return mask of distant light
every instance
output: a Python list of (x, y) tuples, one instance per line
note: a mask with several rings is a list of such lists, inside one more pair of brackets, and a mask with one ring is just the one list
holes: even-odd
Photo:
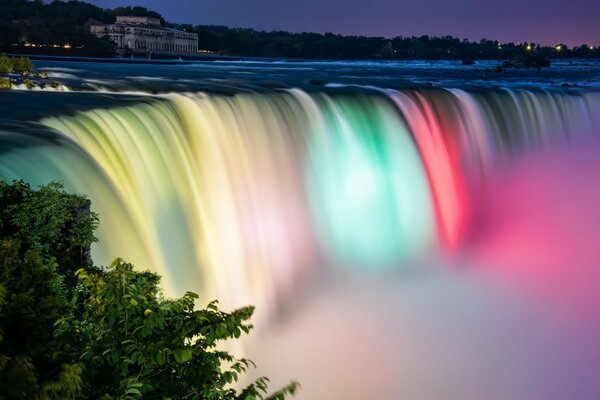
[(66, 49), (72, 48), (71, 47), (71, 45), (70, 44), (66, 44), (62, 47)]
[(527, 45), (526, 48), (528, 51), (531, 51), (533, 47), (531, 45)]
[(560, 51), (562, 48), (562, 46), (560, 45), (558, 45), (554, 48), (558, 51)]

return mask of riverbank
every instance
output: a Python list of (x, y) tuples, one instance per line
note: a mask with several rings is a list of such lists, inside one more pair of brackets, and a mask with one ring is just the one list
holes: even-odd
[(216, 53), (187, 54), (175, 56), (161, 56), (155, 55), (151, 58), (133, 57), (129, 58), (111, 57), (113, 58), (95, 57), (63, 56), (28, 54), (16, 54), (7, 54), (12, 57), (27, 57), (34, 61), (53, 61), (76, 62), (113, 63), (135, 64), (156, 65), (180, 65), (191, 64), (199, 62), (220, 61), (260, 61), (271, 62), (278, 61), (282, 62), (287, 60), (292, 62), (311, 61), (313, 60), (284, 59), (278, 58), (248, 57), (241, 57), (224, 55), (220, 55)]

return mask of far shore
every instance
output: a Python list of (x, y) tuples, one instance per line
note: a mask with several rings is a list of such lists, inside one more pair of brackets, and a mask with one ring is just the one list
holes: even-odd
[(174, 56), (170, 55), (163, 58), (145, 58), (139, 57), (127, 58), (111, 57), (113, 58), (92, 57), (70, 56), (62, 56), (35, 54), (20, 54), (14, 53), (7, 55), (14, 57), (27, 57), (34, 61), (36, 60), (51, 61), (87, 62), (104, 63), (117, 63), (140, 64), (187, 64), (202, 61), (228, 60), (233, 61), (243, 59), (240, 57), (223, 56), (218, 54), (201, 54)]

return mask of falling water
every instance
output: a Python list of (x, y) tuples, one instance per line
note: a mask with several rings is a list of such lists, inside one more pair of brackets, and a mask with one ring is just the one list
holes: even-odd
[(116, 255), (161, 274), (167, 295), (180, 295), (189, 289), (200, 293), (205, 303), (217, 297), (224, 309), (250, 304), (257, 305), (258, 341), (245, 349), (277, 386), (293, 378), (301, 380), (307, 399), (409, 398), (414, 399), (597, 399), (600, 391), (595, 375), (600, 365), (600, 348), (597, 343), (600, 283), (598, 239), (600, 235), (600, 165), (595, 154), (600, 126), (600, 92), (592, 90), (494, 89), (424, 89), (328, 88), (319, 93), (297, 89), (271, 90), (264, 93), (135, 95), (135, 99), (101, 106), (100, 95), (70, 93), (62, 115), (32, 108), (33, 115), (44, 115), (17, 129), (0, 130), (0, 179), (25, 179), (34, 186), (61, 179), (69, 191), (88, 194), (100, 216), (99, 242), (92, 251), (96, 264), (108, 264)]
[(328, 94), (292, 90), (263, 94), (210, 95), (206, 94), (169, 94), (133, 105), (79, 112), (72, 116), (45, 117), (41, 122), (59, 134), (60, 144), (20, 148), (0, 155), (0, 177), (23, 178), (38, 184), (55, 178), (64, 181), (69, 189), (88, 194), (101, 217), (100, 243), (94, 250), (96, 262), (105, 263), (118, 254), (142, 268), (150, 268), (163, 275), (167, 294), (180, 294), (187, 290), (198, 290), (205, 299), (220, 298), (226, 308), (250, 303), (258, 305), (259, 310), (271, 311), (301, 283), (325, 268), (383, 270), (398, 269), (425, 256), (451, 257), (460, 250), (471, 227), (474, 210), (473, 194), (494, 171), (521, 154), (599, 131), (600, 94), (518, 90), (471, 92), (460, 90), (393, 90)]

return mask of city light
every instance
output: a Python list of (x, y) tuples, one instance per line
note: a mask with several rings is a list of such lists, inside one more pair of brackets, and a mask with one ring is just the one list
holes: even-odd
[[(47, 48), (59, 48), (70, 49), (74, 47), (68, 43), (62, 44), (43, 44), (26, 42), (26, 43), (22, 44), (26, 47), (34, 47)], [(79, 46), (75, 46), (75, 48), (83, 48), (82, 44)], [(18, 44), (14, 43), (16, 44), (11, 44), (14, 46), (18, 46)]]

